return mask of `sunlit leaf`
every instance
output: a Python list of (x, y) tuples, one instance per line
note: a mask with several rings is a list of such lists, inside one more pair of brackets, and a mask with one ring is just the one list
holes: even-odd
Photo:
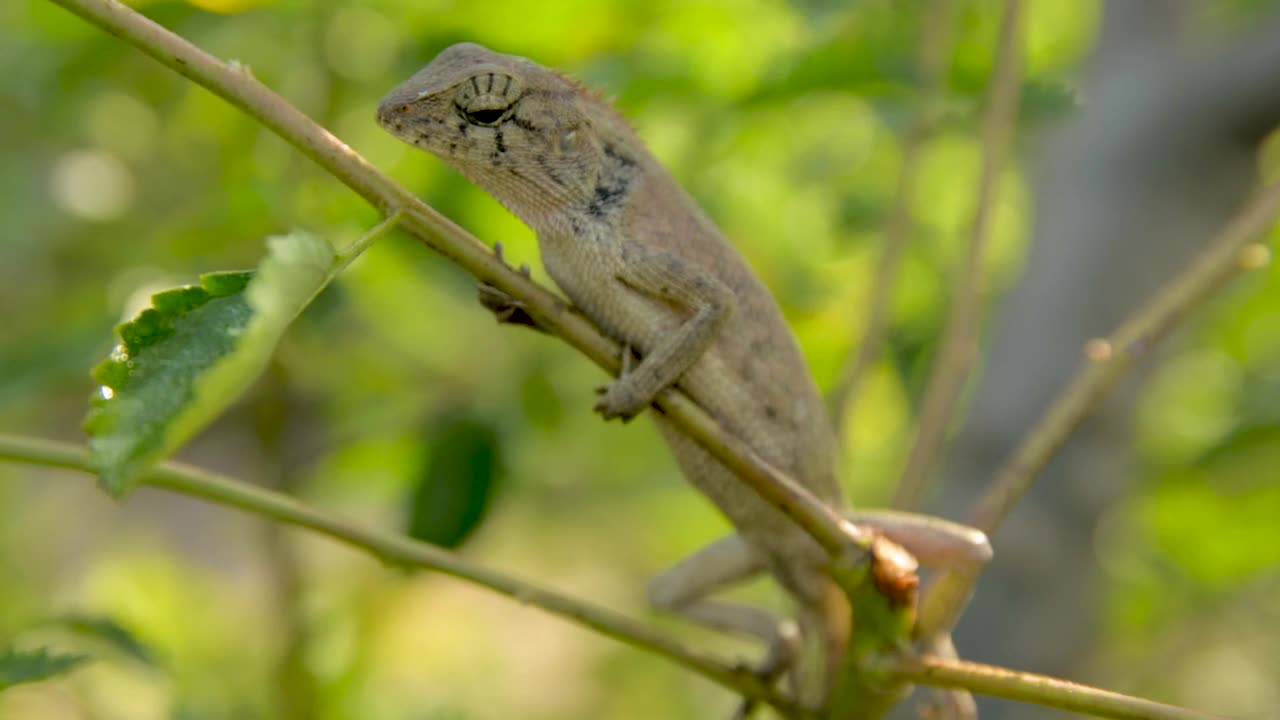
[(255, 272), (212, 273), (201, 277), (199, 285), (165, 291), (152, 297), (152, 307), (118, 328), (121, 344), (92, 374), (101, 386), (85, 423), (96, 468), (104, 488), (117, 497), (128, 491), (144, 468), (175, 450), (224, 410), (261, 373), (286, 327), (331, 279), (336, 271), (334, 252), (327, 242), (310, 234), (298, 233), (268, 239), (268, 253)]

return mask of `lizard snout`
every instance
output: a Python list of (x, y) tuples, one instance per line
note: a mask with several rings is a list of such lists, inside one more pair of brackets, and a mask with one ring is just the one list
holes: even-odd
[(402, 124), (402, 119), (409, 109), (409, 105), (399, 98), (388, 97), (379, 104), (376, 110), (376, 120), (378, 124), (384, 127), (399, 129)]

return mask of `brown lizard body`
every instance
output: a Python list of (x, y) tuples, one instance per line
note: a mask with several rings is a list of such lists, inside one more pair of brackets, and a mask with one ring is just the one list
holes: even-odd
[[(658, 392), (675, 384), (768, 461), (838, 510), (845, 505), (835, 469), (833, 432), (825, 408), (795, 339), (773, 297), (711, 221), (643, 145), (626, 121), (599, 97), (557, 73), (526, 59), (466, 43), (447, 48), (422, 70), (387, 94), (378, 108), (378, 122), (396, 136), (439, 157), (489, 193), (536, 231), (545, 268), (571, 301), (613, 338), (639, 353), (640, 363), (608, 386), (596, 408), (607, 418), (632, 416), (645, 408)], [(760, 611), (701, 598), (710, 591), (765, 568), (795, 600), (804, 643), (799, 682), (805, 698), (818, 701), (844, 645), (848, 608), (823, 569), (828, 557), (813, 540), (701, 448), (654, 415), (686, 478), (725, 514), (745, 541), (726, 540), (687, 560), (650, 586), (652, 601), (712, 626), (778, 640), (778, 623)]]

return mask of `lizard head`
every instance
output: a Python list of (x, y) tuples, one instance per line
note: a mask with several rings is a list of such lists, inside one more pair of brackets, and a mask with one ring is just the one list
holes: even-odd
[(572, 81), (525, 58), (498, 53), (476, 44), (462, 43), (447, 48), (421, 70), (388, 93), (379, 104), (376, 121), (399, 139), (436, 155), (486, 191), (535, 228), (549, 215), (589, 199), (594, 191), (604, 157), (599, 128), (601, 114), (592, 105), (607, 106)]

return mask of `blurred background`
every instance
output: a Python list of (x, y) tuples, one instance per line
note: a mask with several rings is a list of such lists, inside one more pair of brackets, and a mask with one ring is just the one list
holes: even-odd
[[(831, 390), (859, 337), (918, 85), (915, 64), (924, 2), (700, 1), (193, 0), (136, 3), (146, 14), (221, 58), (238, 61), (381, 168), (544, 281), (531, 231), (440, 163), (384, 134), (372, 120), (377, 99), (452, 42), (473, 41), (559, 68), (614, 97), (645, 140), (736, 243), (780, 300), (822, 387)], [(723, 717), (734, 707), (728, 693), (663, 661), (449, 578), (406, 574), (331, 542), (198, 501), (145, 489), (114, 503), (87, 476), (0, 464), (0, 645), (88, 650), (99, 659), (64, 678), (0, 692), (0, 718), (22, 720), (402, 719)], [(501, 328), (476, 304), (470, 278), (407, 237), (393, 234), (364, 255), (296, 322), (264, 376), (229, 413), (178, 455), (185, 461), (289, 492), (356, 521), (458, 547), (469, 559), (642, 616), (644, 580), (729, 527), (685, 485), (649, 423), (603, 424), (590, 410), (602, 373), (563, 344), (518, 328)], [(1196, 312), (1140, 385), (1130, 383), (994, 539), (997, 559), (958, 635), (961, 654), (1236, 716), (1280, 718), (1280, 274), (1273, 265), (1244, 279)], [(49, 2), (23, 0), (0, 4), (0, 430), (79, 442), (93, 368), (114, 346), (113, 326), (143, 308), (150, 294), (214, 270), (253, 267), (269, 235), (301, 226), (342, 246), (378, 220), (374, 210), (237, 110)], [(1218, 205), (1146, 245), (1102, 232), (1051, 247), (1088, 254), (1087, 262), (1031, 248), (1052, 211), (1032, 212), (1058, 165), (1042, 158), (1061, 128), (1110, 129), (1102, 83), (1104, 9), (1096, 2), (1028, 1), (1025, 72), (1014, 161), (1001, 182), (988, 269), (990, 354), (929, 509), (963, 520), (991, 473), (1077, 363), (1083, 338), (1107, 332), (1203, 242), (1254, 180), (1253, 148), (1200, 183), (1225, 190)], [(940, 118), (922, 146), (911, 239), (890, 313), (886, 351), (861, 385), (840, 459), (851, 499), (863, 507), (886, 503), (902, 468), (972, 215), (980, 154), (976, 128), (1000, 19), (1000, 3), (959, 1)], [(1229, 0), (1180, 9), (1178, 37), (1190, 47), (1227, 47), (1268, 17), (1270, 2)], [(752, 649), (654, 617), (670, 630), (728, 654)], [(983, 717), (1051, 717), (1032, 707), (990, 702)], [(764, 604), (781, 602), (764, 582), (743, 591)]]

